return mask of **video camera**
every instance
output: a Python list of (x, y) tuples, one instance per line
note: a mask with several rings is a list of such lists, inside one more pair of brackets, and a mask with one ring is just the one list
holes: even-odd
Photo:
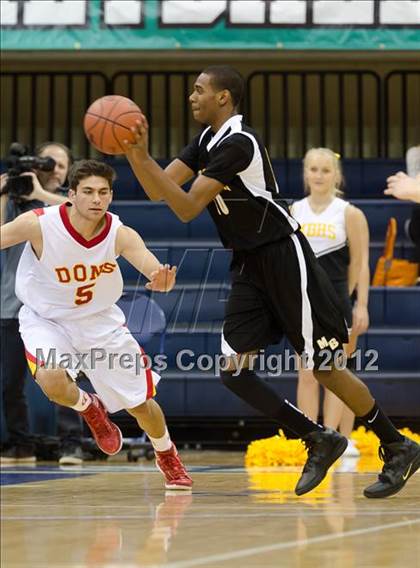
[(10, 146), (9, 153), (6, 159), (7, 173), (8, 179), (2, 193), (8, 193), (10, 197), (18, 203), (25, 201), (21, 196), (29, 195), (33, 189), (33, 182), (31, 176), (21, 176), (22, 173), (29, 172), (33, 170), (40, 170), (49, 172), (54, 170), (56, 163), (54, 159), (50, 157), (41, 157), (29, 155), (28, 148), (22, 144), (15, 142)]

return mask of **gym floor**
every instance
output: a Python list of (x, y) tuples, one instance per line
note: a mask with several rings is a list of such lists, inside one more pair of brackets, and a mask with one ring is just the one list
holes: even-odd
[(302, 497), (296, 497), (293, 491), (301, 468), (245, 469), (241, 452), (180, 452), (194, 479), (193, 493), (165, 493), (162, 477), (151, 462), (144, 460), (132, 465), (115, 459), (64, 468), (48, 463), (22, 467), (10, 466), (2, 468), (2, 567), (9, 568), (135, 568), (146, 567), (185, 568), (203, 566), (209, 568), (329, 567), (334, 568), (395, 568), (420, 566), (420, 473), (415, 474), (405, 488), (396, 497), (380, 500), (369, 500), (363, 497), (363, 488), (375, 480), (379, 465), (376, 460), (361, 463), (356, 460), (342, 460), (316, 490)]

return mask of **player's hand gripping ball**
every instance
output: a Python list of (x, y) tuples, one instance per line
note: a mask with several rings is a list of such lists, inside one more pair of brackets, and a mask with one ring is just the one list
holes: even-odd
[(135, 138), (133, 132), (129, 129), (136, 126), (136, 121), (140, 120), (142, 114), (140, 109), (131, 99), (118, 95), (109, 95), (95, 100), (90, 106), (86, 112), (84, 119), (84, 130), (87, 137), (91, 144), (98, 150), (103, 153), (113, 155), (125, 154), (127, 148), (124, 144), (124, 139), (131, 143), (135, 143)]

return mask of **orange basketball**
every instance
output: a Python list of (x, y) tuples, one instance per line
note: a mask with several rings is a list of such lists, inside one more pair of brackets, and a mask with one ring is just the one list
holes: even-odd
[(123, 141), (127, 140), (134, 142), (134, 137), (130, 129), (140, 117), (141, 111), (139, 107), (130, 99), (119, 95), (110, 95), (99, 98), (92, 103), (86, 112), (84, 119), (84, 131), (91, 144), (100, 151), (106, 154), (116, 155), (124, 153), (125, 149)]

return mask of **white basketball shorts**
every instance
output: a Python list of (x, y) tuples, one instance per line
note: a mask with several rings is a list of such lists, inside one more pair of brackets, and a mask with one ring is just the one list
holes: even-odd
[(151, 362), (126, 326), (111, 327), (108, 335), (104, 339), (103, 326), (99, 334), (101, 343), (94, 347), (87, 340), (85, 349), (80, 348), (83, 343), (83, 336), (89, 329), (89, 338), (95, 337), (95, 329), (90, 326), (96, 320), (88, 318), (80, 320), (76, 326), (80, 330), (76, 338), (76, 327), (73, 321), (70, 334), (66, 325), (43, 318), (24, 305), (19, 312), (20, 332), (25, 347), (27, 360), (33, 376), (38, 368), (64, 369), (74, 381), (81, 370), (90, 380), (97, 393), (110, 413), (136, 407), (155, 395), (155, 388), (160, 379), (159, 375), (151, 369)]

